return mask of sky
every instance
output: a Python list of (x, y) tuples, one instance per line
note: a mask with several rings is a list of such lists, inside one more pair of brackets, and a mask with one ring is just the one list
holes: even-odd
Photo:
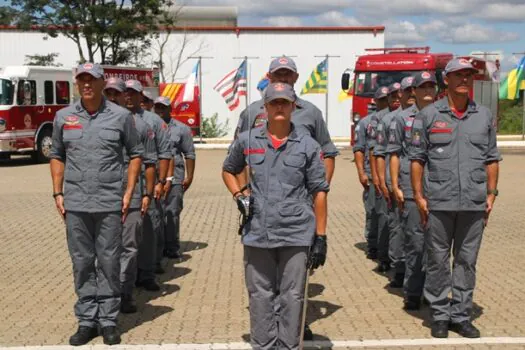
[(430, 46), (432, 52), (451, 52), (457, 55), (467, 55), (474, 51), (480, 51), (500, 54), (503, 72), (512, 69), (523, 55), (512, 55), (517, 52), (525, 52), (525, 0), (508, 0), (504, 1), (492, 0), (258, 0), (254, 1), (242, 0), (184, 0), (184, 5), (237, 6), (239, 12), (238, 25), (243, 26), (344, 26), (381, 25), (385, 26), (385, 47), (420, 46)]

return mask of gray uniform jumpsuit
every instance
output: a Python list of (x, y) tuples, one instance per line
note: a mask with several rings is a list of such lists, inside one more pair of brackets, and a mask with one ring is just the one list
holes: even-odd
[[(391, 206), (387, 207), (388, 217), (389, 245), (388, 243), (389, 257), (396, 274), (400, 275), (404, 274), (405, 266), (403, 244), (404, 246), (404, 237), (399, 218), (400, 216), (396, 201), (391, 197)], [(377, 157), (381, 157), (385, 158), (386, 167), (385, 168), (386, 173), (385, 180), (387, 186), (390, 192), (392, 192), (390, 169), (390, 159), (389, 155), (386, 151), (388, 145), (389, 133), (389, 128), (391, 121), (402, 111), (401, 107), (385, 115), (379, 122), (377, 127), (376, 146), (374, 149), (374, 155)]]
[[(389, 255), (389, 229), (388, 225), (389, 223), (388, 208), (387, 203), (381, 192), (377, 193), (375, 190), (375, 209), (377, 216), (378, 227), (377, 234), (377, 243), (378, 261), (388, 263), (390, 262)], [(386, 107), (385, 109), (378, 111), (371, 115), (370, 123), (367, 128), (367, 146), (369, 150), (373, 150), (376, 147), (377, 143), (376, 139), (378, 134), (378, 127), (384, 116), (391, 112)]]
[(410, 168), (410, 162), (408, 158), (408, 148), (411, 143), (411, 135), (412, 125), (419, 108), (414, 105), (402, 111), (391, 121), (390, 126), (387, 150), (387, 154), (397, 154), (400, 161), (400, 165), (398, 177), (399, 186), (403, 193), (404, 199), (404, 207), (401, 216), (401, 222), (404, 233), (404, 242), (405, 262), (406, 266), (404, 284), (404, 293), (405, 297), (421, 297), (423, 293), (423, 287), (425, 278), (423, 268), (424, 238), (424, 231), (420, 223), (421, 221), (419, 211), (415, 202), (411, 185)]
[[(138, 262), (139, 271), (138, 276), (139, 282), (156, 279), (154, 273), (157, 261), (157, 254), (162, 254), (162, 251), (158, 252), (158, 248), (161, 244), (159, 240), (163, 241), (164, 237), (163, 229), (164, 225), (162, 217), (161, 201), (153, 200), (143, 221), (143, 238), (139, 247)], [(171, 151), (167, 124), (156, 114), (141, 109), (137, 116), (143, 119), (153, 131), (157, 155), (157, 159), (171, 159)]]
[[(322, 112), (313, 104), (297, 97), (296, 104), (296, 108), (292, 114), (292, 121), (296, 127), (298, 132), (304, 132), (309, 135), (320, 144), (324, 157), (335, 157), (340, 153), (332, 142), (325, 122), (322, 116)], [(267, 116), (264, 106), (263, 99), (255, 101), (251, 104), (241, 113), (236, 131), (236, 135), (242, 132), (247, 131), (251, 128), (256, 128), (266, 124)]]
[(182, 184), (185, 177), (185, 159), (196, 159), (195, 149), (193, 141), (193, 136), (190, 128), (182, 122), (172, 119), (168, 125), (171, 145), (172, 156), (174, 159), (173, 179), (171, 189), (166, 199), (165, 206), (166, 223), (165, 238), (165, 248), (172, 251), (179, 252), (180, 248), (180, 214), (183, 208), (183, 200), (184, 192)]
[[(298, 349), (306, 272), (307, 255), (315, 234), (316, 228), (311, 196), (320, 191), (329, 192), (329, 186), (325, 179), (325, 174), (320, 146), (309, 136), (292, 130), (287, 141), (275, 150), (265, 127), (251, 131), (251, 138), (248, 143), (249, 132), (241, 133), (232, 146), (223, 166), (224, 171), (234, 174), (240, 174), (249, 162), (252, 170), (252, 195), (254, 199), (253, 216), (244, 227), (242, 239), (244, 247), (245, 280), (248, 291), (251, 327), (251, 342), (254, 349)], [(280, 316), (278, 321), (274, 309), (276, 300), (280, 305)]]
[[(139, 246), (142, 239), (142, 215), (141, 211), (142, 201), (142, 197), (145, 193), (144, 188), (144, 181), (143, 174), (141, 174), (133, 195), (127, 217), (123, 225), (121, 265), (121, 290), (123, 295), (131, 296), (137, 276), (137, 259)], [(144, 153), (142, 157), (144, 165), (152, 164), (156, 164), (157, 160), (157, 156), (153, 131), (143, 120), (135, 115), (133, 116), (138, 135), (144, 149)], [(127, 173), (129, 162), (129, 158), (126, 152), (124, 152), (124, 159), (125, 165), (123, 181), (125, 189), (127, 185)]]
[(121, 217), (123, 190), (123, 170), (124, 166), (123, 149), (125, 148), (130, 158), (140, 157), (143, 152), (131, 114), (126, 110), (104, 99), (100, 110), (94, 115), (90, 115), (82, 106), (80, 101), (57, 112), (54, 121), (50, 158), (59, 160), (65, 163), (64, 178), (64, 205), (68, 247), (72, 261), (75, 289), (78, 299), (75, 305), (75, 313), (80, 325), (95, 328), (98, 323), (101, 327), (116, 326), (120, 305), (120, 259), (122, 244), (122, 226)]
[(364, 166), (366, 175), (368, 176), (369, 182), (368, 190), (363, 190), (363, 199), (365, 210), (365, 237), (367, 241), (368, 251), (377, 251), (378, 217), (375, 208), (375, 188), (372, 183), (369, 158), (369, 149), (366, 140), (366, 133), (372, 117), (375, 112), (374, 112), (360, 120), (355, 129), (355, 138), (354, 136), (355, 143), (353, 149), (353, 153), (360, 152), (364, 153), (365, 162)]
[[(496, 143), (496, 134), (491, 113), (487, 108), (471, 101), (461, 120), (452, 112), (446, 98), (421, 110), (414, 121), (412, 132), (412, 145), (409, 151), (410, 160), (426, 163), (428, 170), (428, 186), (425, 192), (428, 202), (429, 215), (428, 230), (425, 244), (427, 248), (427, 272), (424, 290), (425, 297), (430, 303), (434, 321), (450, 321), (459, 323), (470, 319), (476, 275), (476, 263), (483, 233), (487, 194), (487, 182), (486, 163), (499, 161), (500, 157)], [(449, 260), (452, 247), (454, 259), (451, 275)], [(452, 301), (447, 298), (452, 289)]]

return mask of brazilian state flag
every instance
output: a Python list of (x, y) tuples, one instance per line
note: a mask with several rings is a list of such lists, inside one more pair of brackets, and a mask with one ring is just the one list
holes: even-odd
[(519, 62), (516, 68), (510, 71), (500, 86), (499, 95), (499, 99), (509, 99), (511, 100), (519, 98), (519, 90), (525, 89), (525, 55)]
[(320, 63), (318, 64), (311, 74), (305, 85), (301, 91), (301, 95), (306, 94), (327, 93), (327, 81), (328, 77), (327, 66), (327, 59), (325, 59)]

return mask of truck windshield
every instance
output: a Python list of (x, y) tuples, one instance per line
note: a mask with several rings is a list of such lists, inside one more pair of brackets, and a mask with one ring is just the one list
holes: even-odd
[(13, 101), (14, 87), (13, 83), (9, 80), (0, 78), (0, 105), (12, 105)]
[(368, 97), (370, 98), (374, 96), (374, 94), (378, 87), (383, 86), (388, 86), (393, 83), (397, 82), (401, 82), (404, 77), (412, 75), (418, 71), (379, 71), (377, 72), (356, 72), (356, 76), (354, 90), (354, 95), (357, 96)]

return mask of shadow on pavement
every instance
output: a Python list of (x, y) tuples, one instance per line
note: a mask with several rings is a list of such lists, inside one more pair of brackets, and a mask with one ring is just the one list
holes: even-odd
[(202, 242), (183, 241), (182, 240), (180, 244), (181, 248), (181, 252), (190, 252), (192, 251), (204, 249), (208, 247), (208, 243)]
[(146, 304), (142, 303), (137, 300), (138, 312), (134, 314), (120, 314), (119, 319), (119, 328), (122, 334), (126, 333), (130, 330), (143, 324), (144, 323), (151, 321), (161, 316), (174, 310), (172, 307), (166, 306), (162, 306)]
[(360, 250), (364, 252), (366, 255), (367, 251), (367, 242), (359, 242), (355, 244), (354, 243), (354, 248), (355, 247)]

